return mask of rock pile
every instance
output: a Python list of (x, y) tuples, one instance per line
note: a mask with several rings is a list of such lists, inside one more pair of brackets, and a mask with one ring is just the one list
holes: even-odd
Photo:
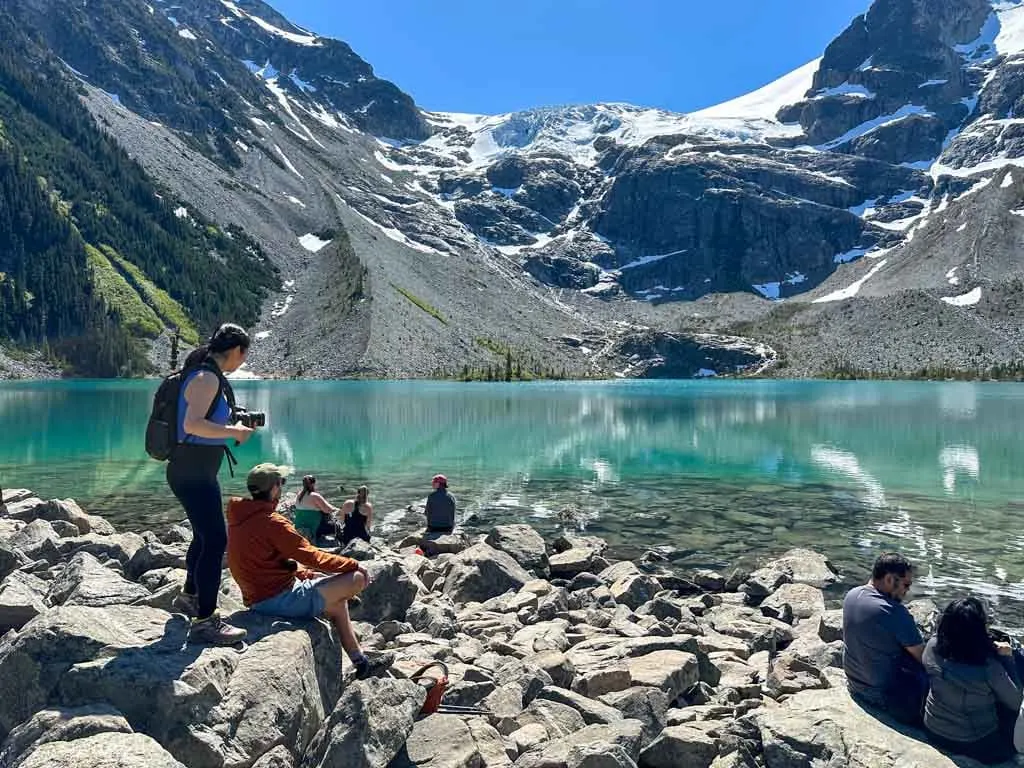
[[(161, 535), (122, 533), (68, 501), (44, 501), (27, 492), (7, 490), (0, 525), (0, 697), (0, 768), (39, 768), (43, 766), (237, 768), (744, 768), (950, 766), (956, 764), (913, 736), (877, 720), (850, 701), (841, 669), (841, 620), (821, 592), (838, 578), (825, 557), (797, 549), (751, 573), (674, 573), (661, 563), (608, 562), (601, 539), (565, 535), (549, 546), (528, 526), (501, 526), (475, 541), (459, 536), (406, 540), (393, 547), (359, 542), (351, 551), (375, 577), (353, 617), (366, 647), (396, 651), (395, 677), (355, 682), (328, 623), (273, 621), (244, 611), (237, 587), (226, 572), (220, 608), (250, 633), (245, 650), (188, 646), (186, 618), (167, 612), (184, 581), (183, 560), (191, 532), (177, 525)], [(450, 678), (445, 703), (482, 710), (484, 714), (418, 716), (426, 695), (423, 687), (405, 678), (431, 659), (446, 662)], [(436, 556), (415, 555), (417, 545)]]

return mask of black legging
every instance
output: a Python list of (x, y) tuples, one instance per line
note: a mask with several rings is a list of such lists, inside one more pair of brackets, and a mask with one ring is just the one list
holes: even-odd
[(223, 511), (221, 491), (217, 476), (223, 453), (223, 449), (216, 449), (216, 455), (212, 454), (204, 447), (181, 447), (167, 467), (167, 482), (184, 509), (193, 531), (193, 538), (186, 555), (187, 574), (184, 591), (197, 596), (198, 618), (206, 618), (216, 610), (221, 581), (222, 563), (227, 544), (227, 534)]

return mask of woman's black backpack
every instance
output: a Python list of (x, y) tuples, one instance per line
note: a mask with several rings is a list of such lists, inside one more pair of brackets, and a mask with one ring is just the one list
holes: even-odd
[(234, 396), (232, 388), (216, 364), (207, 360), (199, 366), (187, 368), (174, 372), (163, 379), (155, 394), (151, 413), (147, 424), (145, 440), (145, 448), (150, 457), (159, 461), (169, 460), (178, 444), (177, 431), (179, 420), (179, 403), (182, 387), (189, 374), (200, 368), (209, 370), (217, 375), (219, 382), (219, 389), (208, 410), (205, 418), (210, 419), (216, 409), (221, 395), (226, 395), (229, 405), (234, 411)]

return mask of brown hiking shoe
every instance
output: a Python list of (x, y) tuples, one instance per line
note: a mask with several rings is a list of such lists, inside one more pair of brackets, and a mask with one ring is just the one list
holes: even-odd
[(248, 634), (246, 630), (234, 627), (224, 622), (219, 614), (215, 613), (207, 619), (193, 621), (188, 634), (188, 642), (196, 644), (206, 644), (218, 646), (230, 646), (242, 642)]

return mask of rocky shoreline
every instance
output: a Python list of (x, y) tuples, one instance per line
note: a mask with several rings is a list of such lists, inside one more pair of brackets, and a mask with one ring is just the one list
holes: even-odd
[[(475, 539), (458, 535), (351, 546), (343, 552), (362, 561), (374, 578), (352, 616), (366, 648), (396, 651), (395, 677), (356, 681), (327, 622), (272, 621), (245, 611), (238, 588), (225, 570), (220, 609), (250, 633), (245, 650), (187, 646), (187, 620), (168, 611), (184, 580), (184, 558), (191, 532), (185, 524), (157, 533), (123, 533), (70, 500), (42, 500), (28, 491), (4, 490), (0, 525), (0, 768), (172, 768), (676, 768), (861, 768), (974, 766), (940, 754), (911, 731), (880, 721), (851, 702), (842, 670), (842, 613), (829, 605), (822, 590), (839, 579), (825, 556), (795, 549), (751, 572), (673, 572), (654, 552), (636, 561), (608, 562), (603, 540), (569, 533), (547, 543), (528, 525), (502, 525)], [(484, 710), (483, 714), (437, 714), (417, 719), (426, 691), (406, 677), (431, 659), (447, 663), (450, 679), (444, 703)], [(926, 632), (934, 620), (935, 604), (921, 599), (909, 605)]]

